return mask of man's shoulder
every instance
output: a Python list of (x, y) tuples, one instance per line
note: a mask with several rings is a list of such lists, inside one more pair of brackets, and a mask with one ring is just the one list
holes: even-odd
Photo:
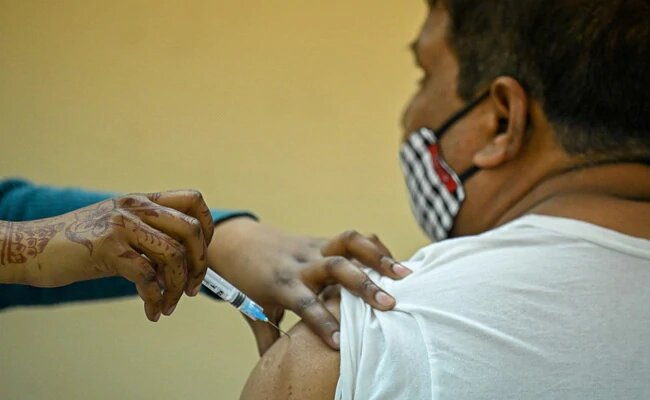
[(515, 257), (522, 259), (537, 258), (539, 252), (552, 252), (554, 247), (580, 243), (583, 239), (570, 236), (564, 232), (550, 229), (538, 223), (539, 219), (535, 216), (522, 218), (500, 227), (491, 230), (481, 234), (450, 239), (444, 241), (431, 244), (419, 250), (406, 264), (412, 268), (430, 270), (451, 267), (474, 261), (478, 257), (483, 265), (490, 263), (501, 263), (504, 259), (511, 260)]
[(482, 265), (527, 261), (534, 264), (573, 259), (578, 255), (589, 253), (591, 260), (596, 253), (608, 254), (612, 257), (623, 257), (630, 256), (644, 258), (650, 260), (650, 241), (633, 237), (595, 225), (574, 219), (537, 215), (528, 215), (482, 234), (452, 239), (433, 244), (420, 249), (406, 264), (411, 268), (436, 268), (460, 265), (480, 259)]
[(650, 241), (635, 238), (579, 221), (552, 217), (533, 216), (523, 218), (481, 235), (448, 240), (427, 246), (416, 253), (405, 265), (415, 272), (404, 281), (396, 282), (381, 278), (387, 289), (403, 299), (423, 300), (422, 293), (436, 302), (447, 296), (453, 298), (463, 294), (482, 297), (500, 295), (513, 288), (531, 285), (549, 288), (557, 287), (558, 283), (590, 282), (596, 285), (607, 284), (605, 277), (611, 276), (613, 267), (619, 272), (628, 271), (631, 275), (647, 273), (650, 260)]

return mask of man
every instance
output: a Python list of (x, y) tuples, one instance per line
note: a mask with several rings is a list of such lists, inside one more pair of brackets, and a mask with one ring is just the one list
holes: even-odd
[(267, 352), (250, 377), (242, 397), (246, 399), (427, 399), (541, 399), (650, 399), (650, 74), (650, 2), (639, 0), (506, 0), (484, 1), (431, 0), (429, 14), (413, 47), (417, 63), (425, 75), (404, 116), (405, 141), (401, 154), (415, 215), (423, 229), (435, 240), (455, 237), (421, 249), (406, 265), (416, 272), (398, 283), (377, 279), (398, 301), (393, 312), (377, 312), (342, 291), (341, 298), (329, 301), (330, 308), (341, 315), (341, 354), (322, 345), (300, 324), (291, 331), (291, 340), (282, 339)]

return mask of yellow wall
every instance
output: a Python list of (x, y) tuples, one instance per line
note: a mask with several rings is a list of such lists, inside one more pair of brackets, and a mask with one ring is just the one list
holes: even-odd
[[(413, 38), (426, 11), (423, 1), (385, 0), (313, 0), (309, 1), (237, 0), (0, 0), (0, 176), (25, 176), (37, 182), (118, 191), (148, 191), (184, 187), (200, 188), (212, 206), (251, 208), (268, 223), (296, 232), (331, 235), (350, 227), (379, 234), (399, 257), (405, 257), (425, 242), (411, 217), (397, 162), (399, 116), (417, 78), (406, 45)], [(198, 396), (223, 399), (235, 398), (257, 357), (249, 330), (238, 313), (203, 298), (182, 301), (173, 318), (154, 324), (146, 322), (138, 299), (44, 309), (16, 310), (0, 313), (0, 399), (178, 399)]]

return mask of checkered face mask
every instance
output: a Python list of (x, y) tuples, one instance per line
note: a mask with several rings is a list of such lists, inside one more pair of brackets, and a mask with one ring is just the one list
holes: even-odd
[(410, 196), (411, 207), (418, 223), (432, 241), (439, 241), (447, 238), (452, 230), (455, 219), (465, 198), (463, 183), (478, 171), (478, 167), (473, 167), (468, 171), (459, 176), (444, 160), (440, 152), (438, 143), (443, 134), (456, 122), (490, 94), (486, 93), (469, 103), (452, 117), (438, 129), (437, 134), (427, 128), (422, 128), (411, 134), (401, 148), (400, 155), (403, 172)]

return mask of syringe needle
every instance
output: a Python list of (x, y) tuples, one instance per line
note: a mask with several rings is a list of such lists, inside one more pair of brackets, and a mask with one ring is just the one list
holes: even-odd
[(270, 321), (264, 313), (262, 308), (242, 292), (216, 273), (216, 272), (209, 268), (207, 271), (203, 281), (203, 285), (223, 299), (232, 305), (249, 318), (254, 321), (258, 321), (267, 322), (280, 332), (290, 338), (292, 337), (277, 326), (277, 325)]
[(267, 322), (280, 332), (290, 338), (292, 337), (287, 333), (285, 332), (281, 329), (275, 324), (269, 320), (265, 321)]

